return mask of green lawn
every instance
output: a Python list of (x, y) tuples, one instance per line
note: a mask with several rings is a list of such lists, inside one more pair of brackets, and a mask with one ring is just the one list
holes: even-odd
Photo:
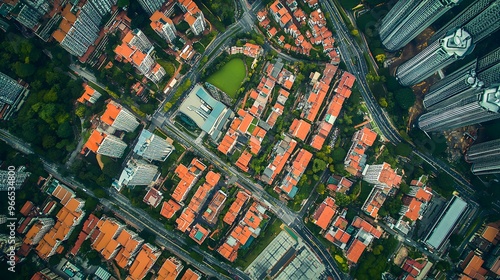
[(231, 60), (227, 63), (220, 69), (208, 78), (207, 81), (222, 90), (232, 98), (236, 98), (236, 94), (241, 85), (242, 82), (246, 75), (246, 71), (244, 63), (240, 58), (236, 58)]

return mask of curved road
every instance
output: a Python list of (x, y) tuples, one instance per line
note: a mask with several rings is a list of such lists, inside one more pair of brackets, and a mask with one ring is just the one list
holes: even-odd
[[(381, 109), (370, 90), (366, 80), (366, 76), (369, 72), (367, 64), (363, 54), (364, 46), (359, 44), (352, 37), (343, 21), (339, 11), (332, 0), (323, 0), (322, 3), (325, 9), (330, 13), (332, 22), (336, 29), (339, 45), (341, 55), (349, 71), (357, 76), (360, 91), (375, 122), (380, 129), (384, 137), (394, 144), (402, 142), (407, 142), (401, 136), (398, 131), (390, 121), (386, 112)], [(462, 175), (443, 162), (415, 149), (415, 144), (408, 142), (414, 149), (414, 153), (432, 166), (433, 168), (440, 169), (455, 179), (460, 184), (459, 191), (465, 194), (469, 194), (474, 192), (473, 187)]]

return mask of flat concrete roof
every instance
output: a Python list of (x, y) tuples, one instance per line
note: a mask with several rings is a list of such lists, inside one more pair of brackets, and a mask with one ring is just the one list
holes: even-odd
[(448, 205), (446, 211), (439, 219), (437, 223), (433, 228), (427, 237), (425, 242), (430, 246), (436, 249), (440, 248), (442, 244), (449, 235), (464, 212), (467, 207), (467, 203), (459, 197), (454, 196)]

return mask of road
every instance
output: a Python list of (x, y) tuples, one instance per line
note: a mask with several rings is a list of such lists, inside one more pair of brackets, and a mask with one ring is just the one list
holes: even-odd
[[(356, 75), (360, 91), (375, 122), (380, 129), (384, 137), (394, 144), (402, 142), (407, 142), (401, 136), (398, 131), (391, 122), (388, 115), (378, 104), (370, 90), (365, 76), (369, 73), (369, 70), (364, 55), (367, 50), (365, 44), (359, 44), (351, 35), (340, 14), (340, 12), (333, 2), (333, 0), (323, 0), (322, 3), (327, 12), (330, 14), (330, 19), (336, 28), (337, 38), (341, 55), (348, 69), (348, 71)], [(413, 153), (421, 158), (435, 168), (443, 171), (455, 179), (460, 186), (456, 189), (466, 196), (474, 192), (474, 187), (459, 173), (443, 162), (433, 157), (418, 150), (414, 143), (408, 142), (414, 149)]]
[[(122, 217), (136, 225), (140, 228), (146, 228), (157, 235), (156, 242), (170, 251), (205, 274), (221, 279), (226, 278), (215, 270), (205, 265), (194, 260), (184, 248), (188, 247), (185, 241), (185, 236), (179, 233), (166, 230), (163, 224), (152, 218), (144, 211), (131, 205), (130, 201), (126, 197), (119, 193), (113, 188), (106, 189), (109, 199), (97, 198), (92, 191), (72, 178), (62, 176), (59, 172), (60, 167), (41, 158), (44, 167), (47, 172), (64, 184), (74, 189), (80, 189), (88, 195), (95, 198), (99, 199), (99, 202)], [(210, 254), (197, 248), (191, 248), (204, 257), (204, 261), (212, 265), (216, 265), (229, 272), (232, 276), (237, 276), (241, 279), (249, 279), (247, 275), (235, 268), (219, 261)], [(0, 129), (0, 139), (25, 154), (33, 154), (32, 150), (26, 143), (2, 129)]]

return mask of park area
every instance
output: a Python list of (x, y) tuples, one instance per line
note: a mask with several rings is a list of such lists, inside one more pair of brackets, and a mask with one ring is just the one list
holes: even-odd
[(208, 78), (206, 81), (223, 91), (232, 98), (236, 98), (236, 94), (242, 83), (246, 75), (246, 71), (244, 61), (238, 58), (235, 58), (226, 63), (224, 66)]

